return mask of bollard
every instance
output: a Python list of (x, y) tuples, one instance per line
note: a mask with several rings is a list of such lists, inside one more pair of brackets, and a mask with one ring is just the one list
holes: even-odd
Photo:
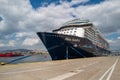
[(0, 64), (3, 65), (7, 64), (5, 62), (1, 62)]

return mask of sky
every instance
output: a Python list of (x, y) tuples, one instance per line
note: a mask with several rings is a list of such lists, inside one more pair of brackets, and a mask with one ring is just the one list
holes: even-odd
[(101, 32), (109, 43), (110, 45), (110, 49), (113, 50), (119, 50), (120, 48), (120, 4), (120, 0), (0, 0), (0, 50), (15, 49), (35, 49), (46, 50), (44, 46), (41, 41), (36, 34), (36, 32), (41, 32), (39, 31), (46, 32), (50, 32), (51, 30), (59, 28), (64, 22), (74, 19), (78, 18), (82, 18), (89, 19)]

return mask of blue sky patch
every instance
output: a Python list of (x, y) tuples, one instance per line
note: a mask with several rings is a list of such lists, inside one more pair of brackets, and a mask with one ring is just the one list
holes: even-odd
[(112, 40), (117, 39), (120, 35), (120, 34), (116, 33), (114, 33), (108, 36), (106, 36), (106, 38)]
[(98, 4), (106, 0), (89, 0), (86, 4), (85, 2), (86, 6), (88, 4)]
[(30, 0), (30, 2), (33, 8), (35, 8), (35, 9), (42, 6), (47, 6), (51, 4), (51, 3), (55, 3), (57, 5), (61, 4), (60, 3), (60, 1), (58, 0)]
[[(54, 3), (56, 5), (60, 5), (60, 1), (61, 1), (65, 2), (63, 1), (67, 2), (71, 2), (73, 0), (30, 0), (30, 2), (33, 8), (36, 9), (39, 7), (45, 6), (46, 7), (51, 4)], [(70, 6), (73, 7), (77, 7), (81, 5), (86, 5), (99, 4), (101, 2), (105, 1), (106, 0), (89, 0), (89, 1), (85, 3), (81, 3)]]
[(0, 17), (0, 21), (2, 21), (3, 20), (1, 16)]
[(74, 7), (74, 8), (80, 6), (81, 5), (85, 5), (83, 6), (87, 5), (91, 5), (98, 4), (106, 0), (89, 0), (88, 2), (76, 4), (71, 6)]

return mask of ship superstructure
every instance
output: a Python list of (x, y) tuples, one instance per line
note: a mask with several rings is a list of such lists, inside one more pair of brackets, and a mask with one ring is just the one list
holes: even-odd
[(52, 33), (44, 32), (39, 32), (37, 33), (38, 35), (39, 36), (46, 47), (51, 56), (53, 60), (60, 59), (76, 58), (83, 57), (88, 57), (104, 55), (110, 53), (109, 49), (109, 45), (107, 41), (102, 37), (104, 36), (101, 36), (100, 32), (89, 20), (79, 19), (76, 19), (69, 21), (65, 23), (58, 29), (53, 30), (53, 32)]

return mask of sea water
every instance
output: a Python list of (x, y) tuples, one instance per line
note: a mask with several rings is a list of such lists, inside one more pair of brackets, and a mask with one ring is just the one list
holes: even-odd
[[(48, 55), (44, 55), (38, 54), (37, 55), (33, 55), (29, 56), (27, 55), (16, 57), (0, 57), (0, 62), (3, 62), (13, 64), (19, 63), (32, 62), (37, 62), (46, 61), (50, 61), (51, 59), (52, 58)], [(27, 56), (29, 57), (24, 57)]]

